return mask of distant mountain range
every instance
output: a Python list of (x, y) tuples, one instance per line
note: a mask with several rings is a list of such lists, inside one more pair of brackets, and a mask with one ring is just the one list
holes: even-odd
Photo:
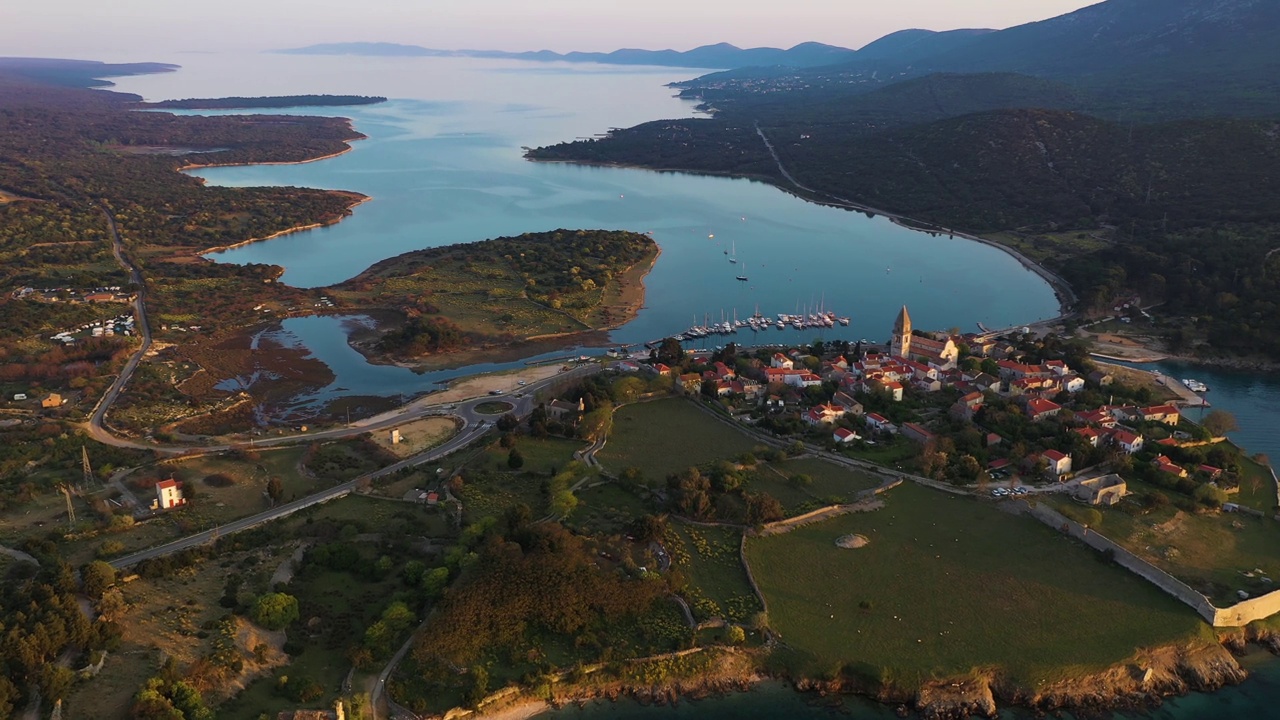
[(1280, 95), (1280, 53), (1275, 50), (1275, 37), (1280, 28), (1280, 3), (1275, 0), (1110, 0), (1054, 18), (997, 31), (956, 31), (943, 33), (909, 30), (886, 36), (838, 62), (815, 68), (740, 68), (712, 74), (682, 85), (710, 99), (739, 89), (760, 88), (762, 78), (791, 78), (810, 87), (823, 84), (849, 92), (867, 91), (892, 82), (937, 73), (1016, 73), (1069, 82), (1113, 101), (1131, 105), (1133, 95), (1160, 99), (1160, 113), (1179, 108), (1194, 115), (1226, 109), (1241, 114), (1266, 113)]
[(303, 55), (414, 56), (421, 57), (467, 57), (545, 61), (584, 62), (620, 65), (645, 65), (694, 68), (728, 69), (756, 66), (811, 67), (836, 64), (854, 58), (859, 52), (850, 49), (813, 42), (803, 43), (787, 49), (761, 47), (743, 49), (727, 43), (703, 46), (688, 51), (662, 50), (622, 49), (607, 53), (583, 52), (558, 53), (550, 51), (511, 52), (486, 50), (440, 50), (411, 45), (376, 42), (351, 42), (318, 44), (300, 48), (280, 50), (276, 53)]

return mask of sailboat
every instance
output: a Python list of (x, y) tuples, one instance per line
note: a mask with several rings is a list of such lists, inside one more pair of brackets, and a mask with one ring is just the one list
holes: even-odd
[(736, 279), (740, 281), (747, 282), (748, 278), (745, 273), (745, 265), (743, 265), (742, 270), (743, 274), (738, 275)]
[(730, 264), (737, 264), (736, 255), (736, 243), (733, 241), (731, 241), (731, 248), (729, 260)]

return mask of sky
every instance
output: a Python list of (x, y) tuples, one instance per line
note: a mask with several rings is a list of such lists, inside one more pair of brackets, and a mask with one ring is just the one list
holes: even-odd
[(111, 0), (0, 0), (0, 54), (111, 60), (161, 61), (183, 52), (254, 51), (295, 47), (321, 42), (366, 41), (398, 42), (440, 49), (555, 50), (607, 51), (623, 47), (688, 49), (705, 43), (728, 42), (741, 46), (787, 47), (808, 40), (856, 48), (890, 32), (910, 28), (941, 30), (969, 27), (1002, 28), (1055, 16), (1092, 4), (1098, 0), (723, 0)]

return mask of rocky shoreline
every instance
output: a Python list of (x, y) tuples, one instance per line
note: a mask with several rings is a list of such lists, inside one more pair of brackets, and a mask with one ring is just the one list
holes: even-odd
[(594, 702), (628, 700), (644, 705), (669, 705), (754, 690), (763, 683), (781, 680), (798, 692), (822, 698), (844, 695), (860, 695), (895, 708), (900, 717), (918, 716), (930, 720), (961, 720), (972, 717), (996, 718), (1002, 708), (1019, 707), (1041, 714), (1064, 711), (1089, 718), (1120, 710), (1146, 711), (1160, 706), (1166, 698), (1197, 692), (1211, 692), (1243, 682), (1249, 675), (1236, 658), (1257, 646), (1280, 656), (1280, 632), (1255, 626), (1219, 635), (1219, 642), (1197, 641), (1140, 651), (1131, 659), (1104, 670), (1058, 681), (1034, 690), (1011, 683), (997, 671), (979, 671), (963, 677), (929, 681), (916, 688), (892, 687), (847, 679), (831, 680), (766, 676), (752, 660), (754, 653), (727, 653), (712, 671), (700, 677), (677, 679), (663, 685), (641, 685), (618, 681), (555, 689), (553, 697), (546, 702), (525, 697), (470, 716), (476, 720), (496, 718), (519, 707), (522, 717), (529, 717), (551, 709)]

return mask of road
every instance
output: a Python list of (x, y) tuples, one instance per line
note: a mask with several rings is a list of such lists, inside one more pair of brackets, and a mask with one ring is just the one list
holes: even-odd
[[(293, 513), (349, 494), (360, 484), (412, 467), (432, 462), (463, 448), (485, 435), (485, 431), (498, 416), (480, 413), (476, 409), (480, 404), (501, 399), (514, 405), (511, 412), (524, 417), (533, 410), (535, 393), (544, 387), (571, 377), (577, 377), (598, 372), (601, 366), (593, 364), (527, 386), (520, 392), (509, 396), (477, 398), (454, 406), (443, 406), (450, 411), (446, 414), (461, 420), (460, 430), (454, 437), (437, 447), (336, 486), (263, 512), (159, 546), (109, 561), (117, 569), (127, 567), (142, 561), (174, 553), (204, 544), (218, 537), (248, 529)], [(347, 428), (261, 442), (257, 446), (350, 436), (382, 427), (390, 427), (427, 415), (443, 415), (439, 408), (433, 406), (403, 415), (395, 415), (358, 428)]]
[(471, 425), (442, 445), (425, 452), (319, 492), (213, 529), (197, 533), (169, 543), (141, 551), (109, 561), (112, 566), (118, 569), (125, 568), (146, 560), (171, 554), (202, 545), (219, 537), (242, 531), (286, 516), (309, 507), (348, 495), (363, 482), (370, 481), (406, 469), (434, 461), (465, 447), (483, 435), (487, 424)]
[(112, 251), (116, 260), (129, 275), (131, 281), (138, 289), (133, 303), (135, 326), (141, 342), (137, 351), (132, 355), (108, 390), (99, 400), (87, 425), (88, 434), (96, 441), (116, 446), (147, 450), (156, 449), (147, 444), (117, 438), (104, 428), (104, 420), (107, 413), (129, 381), (152, 344), (152, 337), (145, 306), (146, 290), (141, 272), (126, 256), (114, 217), (107, 209), (103, 208), (112, 242)]
[[(929, 228), (931, 224), (863, 204), (811, 188), (802, 184), (787, 170), (775, 148), (757, 122), (754, 128), (772, 157), (781, 175), (796, 188), (814, 198), (820, 196), (824, 198), (816, 201), (823, 204), (876, 214), (887, 218), (896, 223), (912, 229)], [(936, 227), (934, 231), (982, 243), (1003, 251), (1015, 258), (1024, 266), (1042, 277), (1058, 294), (1064, 308), (1075, 305), (1078, 299), (1069, 283), (1064, 279), (1010, 246), (971, 234), (948, 228)]]

